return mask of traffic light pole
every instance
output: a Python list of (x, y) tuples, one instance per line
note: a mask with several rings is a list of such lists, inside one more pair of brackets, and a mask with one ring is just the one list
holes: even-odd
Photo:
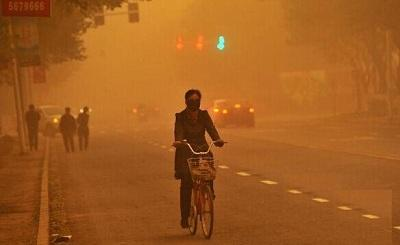
[(16, 58), (15, 48), (13, 28), (12, 24), (12, 20), (10, 17), (9, 22), (9, 34), (10, 42), (12, 53), (12, 66), (14, 78), (14, 83), (13, 83), (15, 102), (17, 122), (17, 128), (19, 139), (20, 153), (22, 154), (26, 153), (26, 146), (24, 125), (24, 121), (22, 109), (22, 99), (21, 88), (17, 57)]

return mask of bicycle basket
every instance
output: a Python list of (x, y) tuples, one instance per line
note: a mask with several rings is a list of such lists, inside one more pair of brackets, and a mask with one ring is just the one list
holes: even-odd
[(214, 166), (215, 162), (215, 160), (211, 157), (197, 157), (193, 158), (190, 158), (187, 160), (192, 178), (194, 180), (200, 179), (203, 180), (214, 180), (216, 177), (216, 170)]

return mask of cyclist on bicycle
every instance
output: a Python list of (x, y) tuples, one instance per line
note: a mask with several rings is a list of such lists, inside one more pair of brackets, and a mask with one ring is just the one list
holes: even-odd
[[(192, 184), (193, 184), (189, 168), (187, 164), (187, 159), (193, 156), (188, 147), (178, 147), (181, 141), (185, 140), (192, 145), (199, 148), (200, 151), (209, 149), (205, 136), (206, 131), (215, 143), (216, 147), (221, 147), (224, 145), (224, 141), (220, 137), (207, 111), (200, 109), (201, 95), (201, 91), (192, 88), (185, 93), (185, 98), (186, 108), (181, 112), (176, 114), (175, 128), (174, 132), (175, 138), (174, 146), (177, 147), (175, 155), (175, 178), (181, 180), (180, 189), (180, 198), (181, 224), (182, 228), (189, 228), (188, 219), (190, 212), (191, 200)], [(210, 184), (213, 191), (213, 183)], [(209, 156), (213, 156), (211, 152)]]

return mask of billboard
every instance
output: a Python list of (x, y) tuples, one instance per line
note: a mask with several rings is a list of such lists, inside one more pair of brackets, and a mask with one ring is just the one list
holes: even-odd
[(2, 0), (2, 16), (6, 16), (10, 17), (14, 16), (27, 17), (50, 17), (51, 13), (51, 0)]

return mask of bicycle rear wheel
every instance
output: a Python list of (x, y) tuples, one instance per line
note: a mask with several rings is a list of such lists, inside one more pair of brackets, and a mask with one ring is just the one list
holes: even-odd
[(198, 214), (196, 206), (197, 201), (196, 198), (195, 190), (192, 190), (191, 204), (189, 220), (189, 230), (192, 235), (195, 235), (197, 230), (198, 216)]
[(200, 193), (201, 197), (201, 206), (200, 215), (202, 226), (203, 233), (205, 238), (210, 239), (212, 235), (213, 230), (214, 214), (213, 200), (211, 188), (208, 185), (203, 187)]

